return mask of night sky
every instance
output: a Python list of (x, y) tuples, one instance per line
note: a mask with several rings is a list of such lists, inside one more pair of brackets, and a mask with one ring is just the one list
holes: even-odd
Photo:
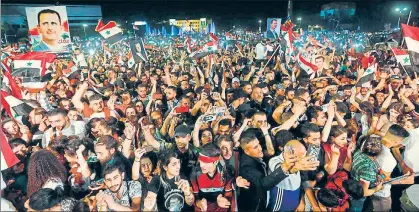
[[(92, 0), (88, 1), (84, 0), (68, 0), (64, 1), (58, 1), (62, 4), (98, 4), (102, 5), (102, 11), (105, 20), (114, 20), (120, 23), (126, 21), (129, 23), (140, 20), (144, 20), (153, 23), (171, 18), (180, 19), (194, 19), (203, 17), (212, 18), (219, 27), (224, 28), (230, 28), (233, 26), (254, 29), (258, 27), (258, 20), (266, 21), (266, 18), (271, 17), (285, 18), (287, 15), (287, 0), (271, 0), (267, 1), (247, 0), (215, 0), (211, 1), (205, 0), (188, 0), (184, 1), (164, 0), (145, 1), (137, 0)], [(393, 11), (395, 7), (401, 5), (406, 5), (412, 8), (418, 14), (418, 7), (419, 1), (404, 1), (370, 0), (334, 1), (314, 0), (294, 0), (293, 11), (294, 17), (303, 17), (302, 25), (313, 24), (323, 24), (321, 23), (311, 23), (318, 19), (322, 5), (333, 2), (355, 2), (357, 20), (366, 27), (372, 27), (381, 26), (386, 22), (397, 22), (398, 15)], [(46, 3), (55, 4), (57, 1), (37, 0), (3, 0), (2, 3)]]

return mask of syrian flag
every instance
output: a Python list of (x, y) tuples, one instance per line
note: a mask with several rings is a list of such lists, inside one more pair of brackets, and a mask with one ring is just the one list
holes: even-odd
[(130, 52), (128, 56), (128, 67), (131, 68), (135, 65), (135, 61), (133, 57), (132, 52)]
[(232, 34), (228, 32), (225, 33), (226, 39), (226, 41), (232, 40), (236, 40)]
[(10, 117), (15, 118), (20, 116), (27, 115), (33, 110), (33, 108), (27, 104), (13, 96), (2, 90), (1, 93), (1, 97), (2, 103), (1, 101), (2, 106), (6, 111), (9, 115)]
[(118, 58), (117, 62), (119, 65), (123, 65), (124, 63), (123, 59), (122, 61), (122, 56), (118, 56)]
[(105, 25), (102, 21), (100, 18), (97, 27), (96, 25), (95, 31), (100, 33), (102, 37), (103, 37), (107, 40), (105, 41), (111, 45), (113, 45), (119, 42), (123, 39), (122, 34), (122, 32), (121, 28), (117, 27), (116, 23), (115, 21), (111, 21), (109, 22)]
[(218, 38), (214, 33), (210, 33), (209, 35), (211, 40), (217, 42), (218, 42), (219, 39)]
[(316, 65), (311, 63), (307, 60), (300, 54), (298, 54), (297, 59), (297, 61), (301, 69), (303, 69), (310, 77), (310, 79), (313, 79), (315, 77), (317, 70), (318, 69)]
[(369, 67), (364, 71), (363, 75), (362, 75), (357, 83), (357, 86), (362, 86), (362, 85), (371, 81), (375, 79), (375, 75), (377, 68), (377, 63), (375, 63)]
[(218, 37), (217, 37), (212, 33), (210, 33), (210, 37), (212, 41), (206, 44), (202, 47), (196, 51), (192, 52), (189, 56), (191, 58), (200, 58), (210, 54), (218, 50)]
[(143, 38), (139, 38), (138, 40), (130, 40), (130, 47), (134, 61), (137, 63), (139, 63), (142, 61), (147, 62), (148, 60), (148, 56), (144, 43)]
[(189, 57), (194, 58), (200, 58), (210, 54), (217, 51), (218, 50), (218, 46), (216, 42), (209, 42), (202, 47), (196, 51), (192, 52), (189, 56)]
[(397, 62), (401, 63), (400, 64), (404, 66), (407, 65), (411, 65), (410, 58), (409, 54), (408, 54), (407, 50), (403, 50), (396, 48), (393, 47), (392, 50), (396, 58)]
[(184, 47), (189, 55), (190, 54), (192, 53), (191, 43), (191, 40), (189, 36), (187, 36), (184, 42)]
[(0, 131), (1, 148), (1, 171), (5, 170), (15, 165), (19, 162), (21, 162), (19, 160), (13, 152), (8, 142), (8, 138), (7, 138), (2, 130), (0, 130), (1, 132)]
[(42, 60), (14, 60), (13, 65), (13, 69), (12, 76), (18, 77), (18, 78), (22, 80), (22, 83), (23, 87), (30, 89), (43, 89), (45, 86), (48, 80), (42, 80), (43, 62)]
[(4, 90), (13, 96), (19, 99), (22, 99), (22, 92), (20, 88), (17, 84), (15, 80), (12, 78), (11, 74), (11, 70), (2, 60), (1, 64), (3, 72), (3, 77), (4, 75), (3, 82), (3, 86), (2, 84)]
[(406, 42), (407, 47), (409, 51), (413, 51), (414, 52), (419, 53), (419, 28), (417, 27), (410, 26), (405, 24), (401, 24), (402, 26), (403, 35)]

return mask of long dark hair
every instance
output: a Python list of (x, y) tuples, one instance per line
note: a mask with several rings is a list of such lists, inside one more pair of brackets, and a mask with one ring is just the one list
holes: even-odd
[(31, 155), (28, 168), (28, 175), (27, 196), (29, 197), (35, 192), (42, 188), (45, 183), (49, 180), (55, 178), (60, 179), (62, 183), (65, 183), (67, 179), (67, 172), (66, 168), (62, 165), (56, 156), (47, 150), (39, 150)]
[[(160, 177), (161, 184), (162, 184), (165, 191), (167, 191), (171, 189), (170, 185), (167, 181), (166, 170), (164, 169), (165, 165), (167, 167), (170, 162), (171, 159), (173, 158), (180, 159), (180, 155), (175, 151), (172, 149), (168, 150), (166, 150), (161, 152), (159, 156), (160, 160), (160, 168), (161, 172)], [(175, 176), (175, 178), (179, 178), (179, 176)], [(176, 182), (176, 179), (175, 180)]]

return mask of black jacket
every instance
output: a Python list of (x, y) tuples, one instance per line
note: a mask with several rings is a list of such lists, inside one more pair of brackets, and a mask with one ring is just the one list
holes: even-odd
[(238, 207), (239, 211), (266, 211), (267, 199), (267, 191), (269, 191), (287, 177), (287, 176), (280, 167), (269, 175), (267, 175), (266, 168), (266, 164), (262, 162), (262, 160), (248, 156), (247, 154), (243, 153), (240, 159), (240, 163), (239, 176), (241, 176), (250, 182), (250, 187), (247, 189), (240, 188), (240, 194), (238, 198)]

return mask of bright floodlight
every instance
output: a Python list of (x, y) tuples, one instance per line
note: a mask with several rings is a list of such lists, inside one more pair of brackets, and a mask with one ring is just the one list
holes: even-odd
[(298, 17), (297, 20), (300, 21), (301, 19), (301, 17)]
[(395, 11), (400, 11), (400, 8), (396, 8)]
[(87, 24), (83, 24), (83, 27), (87, 27), (88, 25)]
[(260, 20), (257, 22), (261, 23), (263, 21)]
[(406, 7), (402, 9), (405, 11), (408, 9)]

